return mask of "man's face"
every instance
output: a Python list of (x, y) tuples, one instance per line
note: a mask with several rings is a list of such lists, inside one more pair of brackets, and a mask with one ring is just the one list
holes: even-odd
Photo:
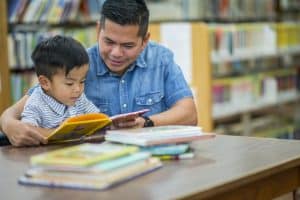
[(115, 23), (107, 19), (106, 18), (104, 27), (100, 28), (98, 38), (98, 43), (100, 47), (100, 53), (103, 60), (111, 72), (118, 73), (116, 74), (122, 75), (128, 69), (129, 65), (133, 63), (145, 47), (147, 43), (149, 38), (149, 34), (144, 38), (138, 36), (139, 26), (137, 25), (125, 25), (123, 26)]

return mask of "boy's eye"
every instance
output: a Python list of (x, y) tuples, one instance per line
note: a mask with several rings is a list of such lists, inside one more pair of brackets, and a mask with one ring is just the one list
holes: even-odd
[(71, 86), (74, 84), (72, 83), (66, 83), (66, 85)]
[(84, 84), (85, 82), (85, 80), (84, 80), (80, 82), (80, 84)]

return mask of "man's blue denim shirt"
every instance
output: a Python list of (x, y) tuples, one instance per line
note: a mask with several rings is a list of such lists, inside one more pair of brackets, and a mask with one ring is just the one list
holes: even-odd
[(192, 93), (183, 75), (179, 66), (174, 62), (173, 53), (165, 47), (153, 42), (149, 42), (147, 46), (125, 73), (121, 76), (111, 73), (100, 56), (99, 51), (99, 46), (96, 45), (88, 49), (88, 52), (90, 60), (90, 68), (86, 78), (85, 93), (88, 99), (92, 101), (100, 110), (102, 112), (110, 116), (118, 114), (125, 113), (147, 108), (151, 110), (146, 115), (150, 115), (162, 112), (167, 110), (179, 100), (188, 97), (192, 97)]

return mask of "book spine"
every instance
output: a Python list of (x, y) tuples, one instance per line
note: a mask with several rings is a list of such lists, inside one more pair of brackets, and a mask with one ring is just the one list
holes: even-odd
[(175, 155), (169, 155), (157, 156), (153, 156), (159, 158), (161, 160), (180, 160), (193, 159), (195, 155), (193, 154), (195, 153), (183, 153), (185, 154)]

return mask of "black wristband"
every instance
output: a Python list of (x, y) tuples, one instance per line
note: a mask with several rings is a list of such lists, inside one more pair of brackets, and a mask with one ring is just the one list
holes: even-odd
[(144, 126), (145, 127), (153, 127), (154, 126), (154, 122), (148, 117), (146, 116), (142, 116), (140, 117), (144, 118), (145, 121)]

